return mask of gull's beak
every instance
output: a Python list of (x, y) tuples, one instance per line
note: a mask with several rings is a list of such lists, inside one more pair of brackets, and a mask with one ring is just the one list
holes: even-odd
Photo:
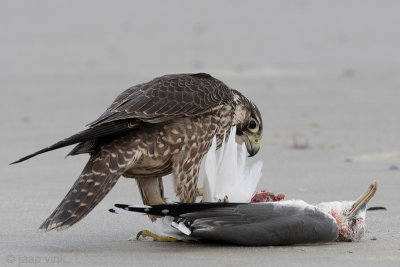
[(352, 207), (348, 212), (347, 215), (348, 217), (356, 215), (360, 210), (365, 209), (366, 205), (376, 192), (378, 187), (378, 182), (376, 181), (374, 181), (367, 189), (355, 202)]
[(257, 135), (243, 135), (246, 137), (244, 138), (246, 147), (249, 154), (249, 157), (251, 157), (257, 154), (260, 148), (261, 141), (261, 137)]

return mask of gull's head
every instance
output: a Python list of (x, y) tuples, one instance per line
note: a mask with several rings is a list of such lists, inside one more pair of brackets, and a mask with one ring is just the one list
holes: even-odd
[(331, 202), (321, 203), (316, 205), (324, 211), (330, 214), (336, 221), (338, 225), (339, 233), (337, 241), (348, 241), (348, 242), (360, 240), (364, 235), (365, 231), (366, 206), (369, 201), (374, 195), (377, 190), (378, 186), (377, 181), (374, 181), (362, 195), (355, 201), (351, 201)]

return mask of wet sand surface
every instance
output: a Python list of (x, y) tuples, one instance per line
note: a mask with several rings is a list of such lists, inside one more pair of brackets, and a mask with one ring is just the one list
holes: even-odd
[[(87, 266), (93, 265), (170, 266), (258, 266), (271, 265), (294, 266), (399, 266), (400, 260), (400, 140), (400, 64), (399, 3), (395, 1), (274, 1), (237, 2), (233, 1), (205, 1), (197, 2), (163, 1), (145, 4), (141, 2), (71, 1), (60, 3), (49, 1), (1, 1), (0, 8), (1, 35), (0, 40), (0, 118), (1, 122), (0, 211), (0, 265), (64, 265)], [(64, 197), (86, 163), (87, 155), (64, 158), (71, 148), (65, 148), (39, 156), (18, 165), (7, 166), (12, 161), (73, 134), (98, 117), (122, 90), (160, 75), (180, 72), (207, 72), (242, 92), (257, 103), (263, 116), (264, 132), (261, 151), (250, 161), (263, 160), (263, 177), (258, 188), (285, 194), (287, 199), (302, 199), (310, 203), (356, 199), (374, 179), (381, 184), (370, 206), (386, 206), (386, 210), (367, 212), (367, 233), (361, 242), (277, 247), (245, 247), (225, 245), (126, 241), (130, 237), (150, 225), (145, 216), (116, 216), (106, 211), (116, 203), (141, 203), (135, 180), (122, 178), (102, 202), (81, 222), (62, 232), (36, 233), (36, 229)], [(170, 176), (164, 178), (168, 199), (174, 200), (172, 180)]]

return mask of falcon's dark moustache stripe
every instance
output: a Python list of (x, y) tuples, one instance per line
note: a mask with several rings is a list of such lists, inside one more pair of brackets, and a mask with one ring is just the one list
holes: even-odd
[(10, 165), (22, 162), (35, 156), (43, 153), (74, 144), (94, 140), (99, 138), (122, 133), (130, 131), (137, 127), (136, 120), (129, 119), (131, 120), (125, 120), (115, 121), (104, 124), (97, 127), (87, 129), (58, 142), (46, 148), (40, 150), (32, 154), (26, 156), (14, 162), (10, 163)]
[[(114, 207), (118, 208), (133, 212), (144, 213), (149, 215), (164, 216), (171, 216), (175, 217), (180, 215), (209, 209), (225, 207), (234, 207), (240, 205), (247, 204), (245, 203), (230, 203), (219, 202), (215, 203), (180, 203), (164, 204), (145, 207), (139, 206), (132, 206), (124, 204), (115, 204)], [(111, 209), (109, 211), (115, 213), (115, 210)]]

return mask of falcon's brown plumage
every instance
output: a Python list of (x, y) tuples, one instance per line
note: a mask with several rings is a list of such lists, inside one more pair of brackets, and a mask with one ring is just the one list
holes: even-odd
[(82, 173), (63, 200), (59, 205), (40, 227), (43, 232), (54, 229), (61, 230), (69, 227), (80, 220), (96, 206), (112, 188), (120, 176), (136, 178), (144, 204), (152, 205), (164, 203), (162, 177), (173, 172), (176, 194), (181, 202), (194, 202), (196, 197), (198, 175), (201, 162), (211, 145), (213, 137), (216, 136), (218, 147), (222, 144), (224, 133), (229, 132), (232, 126), (237, 125), (237, 141), (245, 143), (250, 156), (255, 155), (259, 150), (262, 133), (262, 120), (258, 108), (238, 91), (231, 89), (222, 82), (207, 74), (199, 73), (197, 74), (183, 74), (167, 75), (153, 79), (152, 81), (134, 86), (121, 93), (107, 110), (85, 130), (15, 162), (20, 162), (42, 153), (73, 144), (78, 144), (68, 155), (90, 153), (90, 158)]

